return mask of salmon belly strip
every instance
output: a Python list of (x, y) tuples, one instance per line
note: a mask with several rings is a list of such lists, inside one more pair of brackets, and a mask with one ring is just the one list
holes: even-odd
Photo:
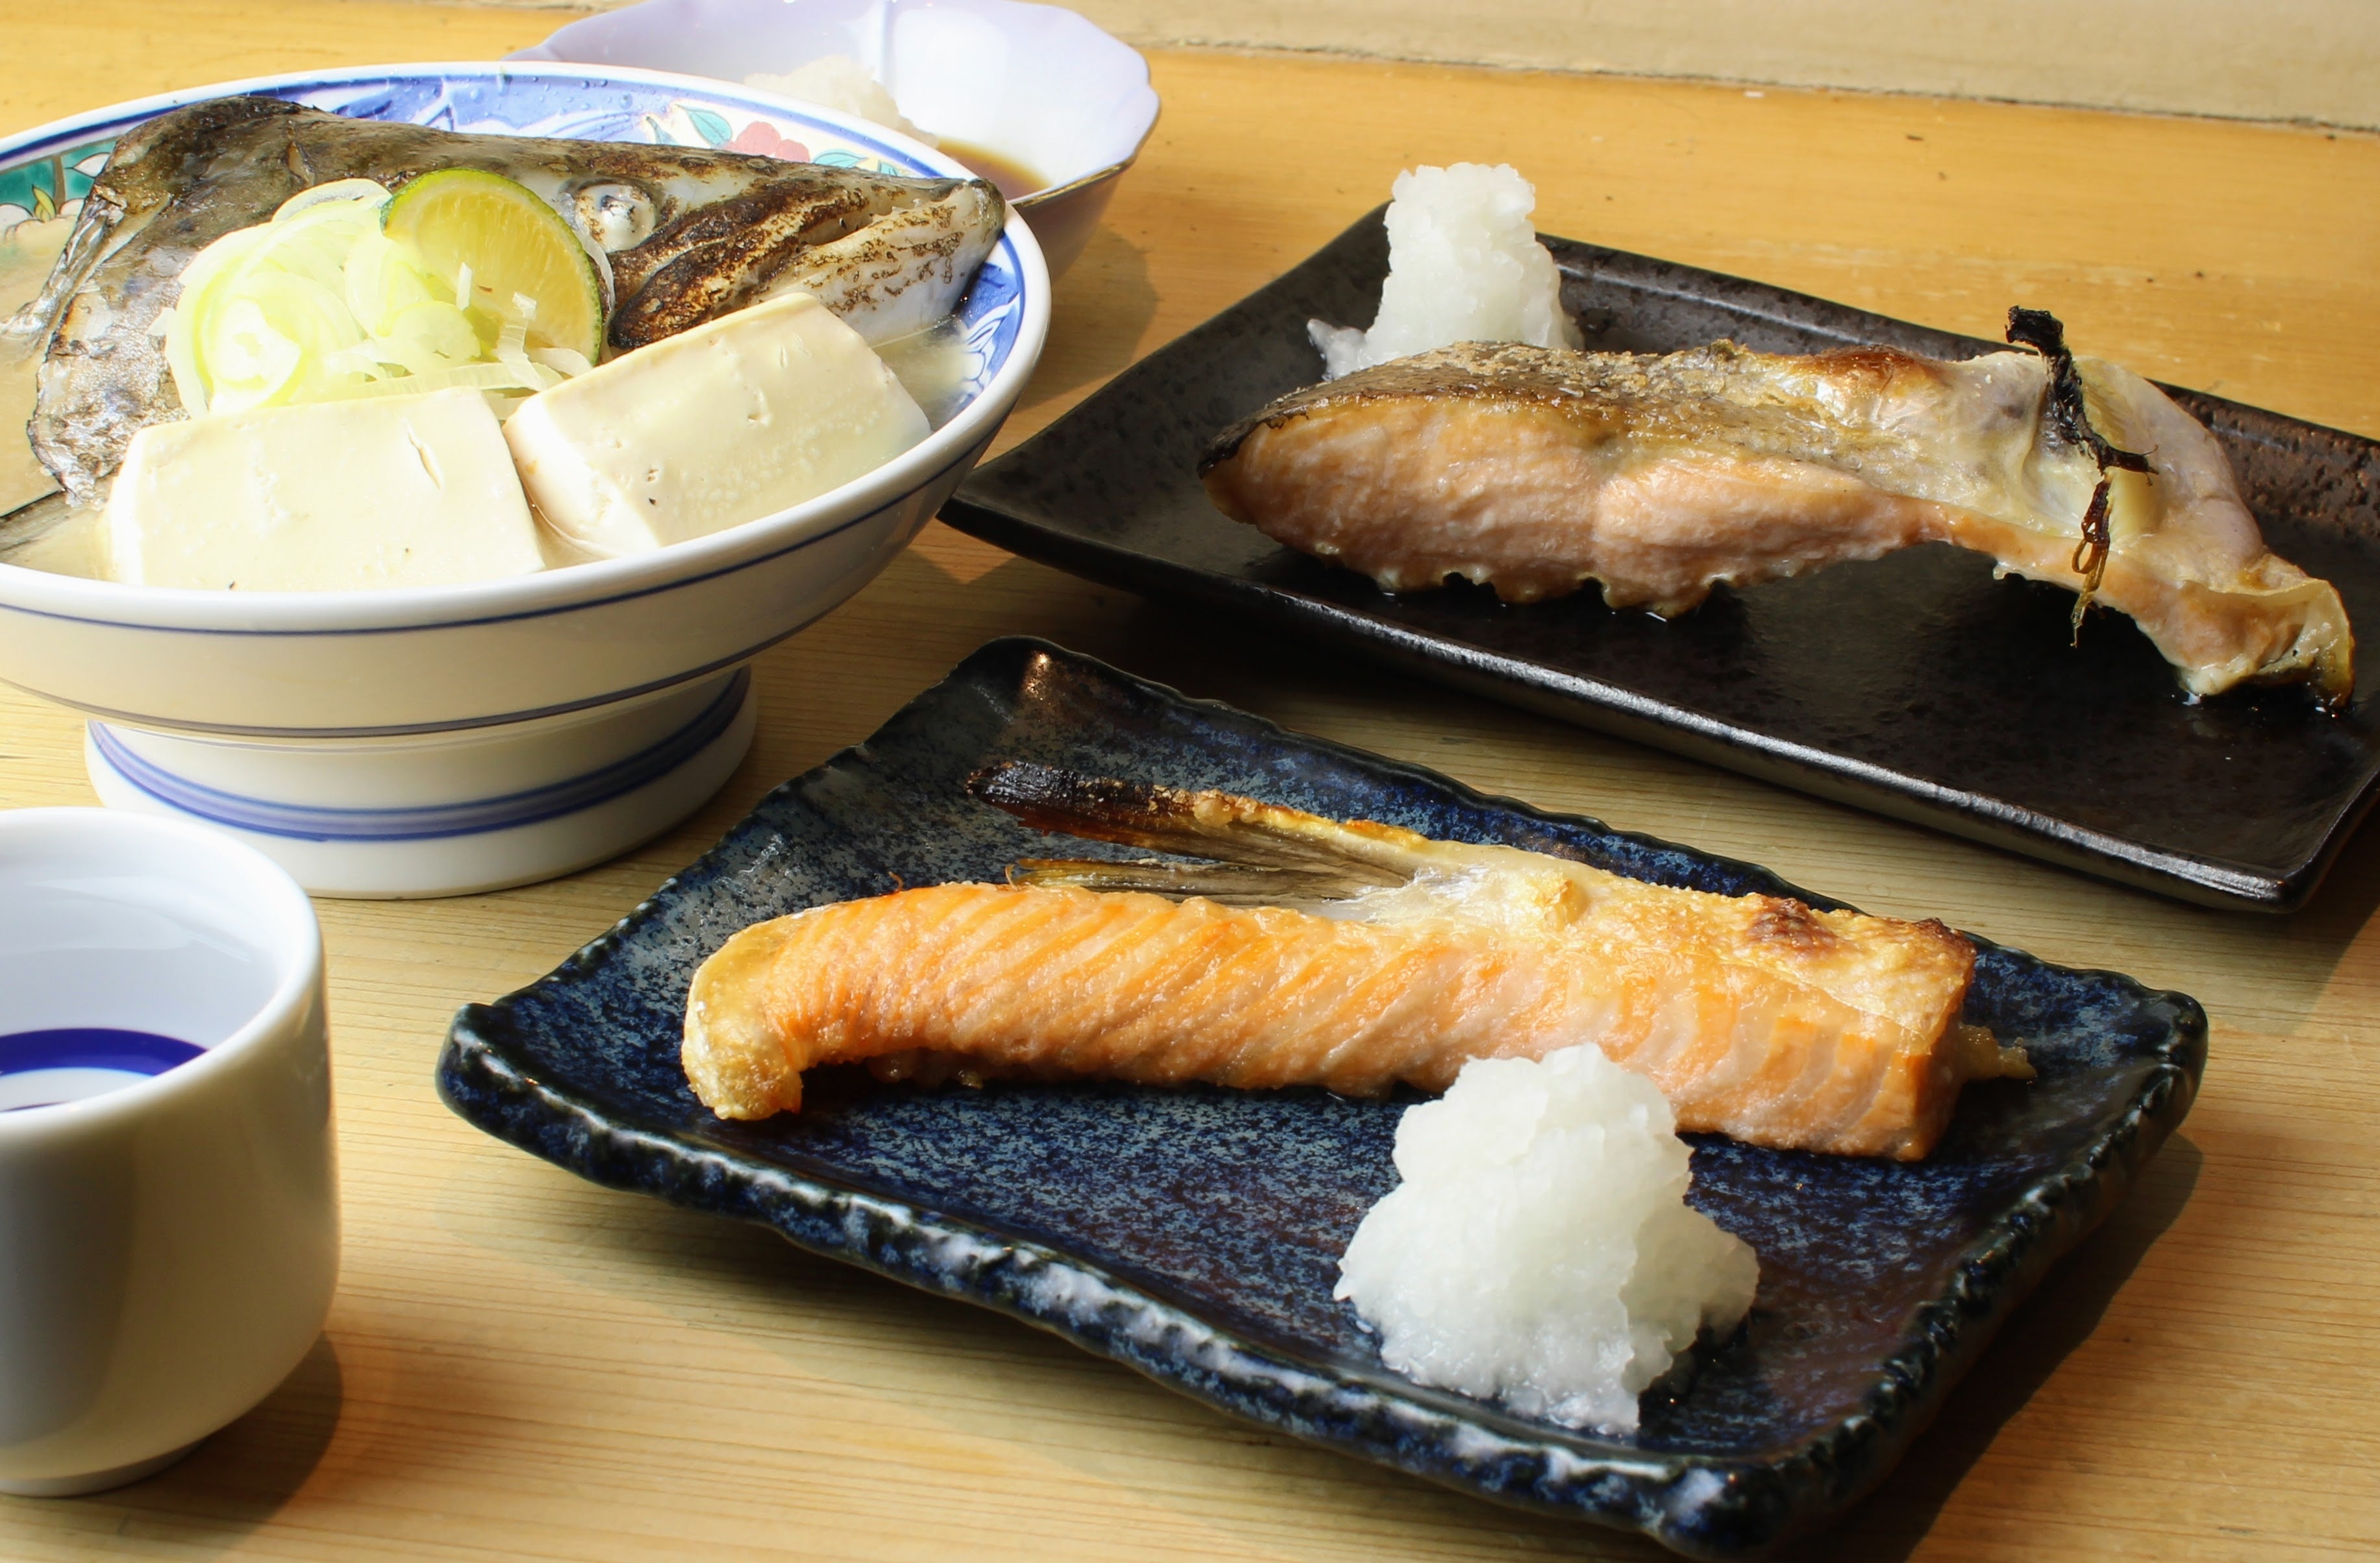
[(2021, 1059), (1957, 1020), (1973, 970), (1973, 947), (1942, 927), (1811, 909), (1793, 900), (1666, 890), (1515, 849), (1426, 842), (1465, 860), (1454, 876), (1377, 893), (1378, 915), (1335, 915), (1063, 886), (950, 884), (820, 907), (744, 929), (702, 965), (689, 996), (683, 1062), (699, 1098), (722, 1117), (751, 1120), (799, 1108), (808, 1069), (918, 1053), (956, 1057), (979, 1074), (1261, 1087), (1309, 1084), (1369, 1096), (1399, 1083), (1441, 1091), (1469, 1059), (1539, 1055), (1588, 1041), (1659, 1084), (1685, 1130), (1716, 1132), (1761, 1145), (1915, 1159), (1933, 1148), (1967, 1078), (2025, 1072)]

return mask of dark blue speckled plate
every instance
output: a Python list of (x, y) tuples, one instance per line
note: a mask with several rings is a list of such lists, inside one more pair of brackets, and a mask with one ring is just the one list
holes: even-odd
[(963, 779), (988, 761), (1021, 759), (1187, 786), (1218, 786), (1322, 812), (1566, 855), (1654, 881), (1732, 892), (1789, 890), (1763, 870), (1479, 795), (1448, 780), (1178, 696), (1042, 643), (1012, 638), (988, 645), (868, 740), (772, 794), (718, 846), (602, 938), (529, 988), (460, 1013), (438, 1068), (442, 1096), (483, 1130), (598, 1181), (773, 1227), (802, 1246), (1025, 1318), (1231, 1412), (1488, 1496), (1645, 1533), (1692, 1557), (1740, 1557), (1830, 1521), (1885, 1475), (2019, 1300), (2119, 1199), (2192, 1102), (2204, 1058), (2205, 1018), (2191, 999), (1984, 945), (1967, 1016), (2030, 1047), (2041, 1079), (1970, 1088), (1946, 1143), (1927, 1163), (1903, 1166), (1697, 1142), (1695, 1203), (1759, 1252), (1760, 1297), (1746, 1329), (1704, 1358), (1682, 1392), (1649, 1397), (1634, 1438), (1587, 1436), (1412, 1384), (1385, 1370), (1352, 1312), (1330, 1300), (1338, 1256), (1366, 1207), (1393, 1184), (1390, 1148), (1401, 1105), (1339, 1100), (1323, 1094), (1010, 1085), (931, 1092), (817, 1075), (801, 1115), (753, 1125), (719, 1122), (692, 1098), (676, 1062), (683, 992), (698, 960), (747, 923), (823, 903), (941, 880), (992, 878), (1050, 842), (964, 794)]

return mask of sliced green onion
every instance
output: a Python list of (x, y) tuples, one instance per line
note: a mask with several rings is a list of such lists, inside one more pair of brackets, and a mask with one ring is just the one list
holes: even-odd
[(374, 335), (370, 345), (383, 362), (398, 366), (412, 375), (421, 375), (471, 363), (482, 357), (479, 338), (466, 314), (450, 302), (429, 300), (412, 306), (396, 315), (386, 331)]
[(464, 388), (498, 392), (509, 390), (535, 391), (542, 386), (522, 386), (511, 369), (503, 363), (473, 362), (418, 374), (409, 374), (371, 382), (348, 393), (353, 398), (422, 394), (446, 389)]
[(565, 347), (543, 347), (528, 350), (529, 358), (539, 365), (554, 370), (565, 378), (572, 378), (589, 372), (593, 367), (590, 361), (577, 350)]
[(415, 306), (426, 302), (452, 303), (452, 297), (443, 282), (423, 267), (401, 246), (375, 232), (358, 237), (348, 252), (343, 267), (343, 286), (349, 308), (366, 333), (383, 334), (396, 317)]
[(391, 190), (370, 178), (358, 177), (333, 181), (304, 189), (289, 198), (275, 211), (273, 221), (279, 222), (319, 205), (336, 203), (358, 203), (368, 205), (376, 212), (390, 201)]
[(527, 329), (539, 311), (536, 298), (516, 293), (502, 312), (457, 307), (470, 297), (471, 268), (464, 262), (451, 286), (381, 228), (390, 192), (372, 179), (346, 179), (311, 188), (284, 201), (271, 221), (227, 234), (204, 248), (184, 270), (178, 299), (155, 322), (178, 395), (192, 416), (343, 397), (416, 394), (453, 387), (477, 389), (494, 399), (533, 393), (592, 368), (583, 355), (568, 349), (526, 349)]

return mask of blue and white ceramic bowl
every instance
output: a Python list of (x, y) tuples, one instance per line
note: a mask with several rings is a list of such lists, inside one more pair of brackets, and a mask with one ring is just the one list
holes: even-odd
[[(1047, 271), (1033, 236), (1014, 217), (959, 310), (971, 362), (958, 409), (917, 448), (840, 490), (773, 515), (651, 553), (448, 588), (326, 593), (221, 593), (124, 586), (0, 564), (0, 678), (90, 713), (89, 769), (107, 803), (202, 819), (241, 834), (323, 894), (445, 894), (547, 878), (613, 854), (685, 817), (724, 780), (748, 745), (753, 718), (744, 662), (849, 598), (906, 545), (982, 454), (1033, 371), (1050, 319)], [(79, 202), (116, 136), (162, 112), (215, 96), (259, 91), (344, 114), (471, 131), (717, 146), (905, 174), (965, 176), (957, 162), (866, 122), (715, 81), (586, 66), (457, 64), (370, 67), (263, 78), (172, 93), (66, 120), (0, 142), (0, 224)]]

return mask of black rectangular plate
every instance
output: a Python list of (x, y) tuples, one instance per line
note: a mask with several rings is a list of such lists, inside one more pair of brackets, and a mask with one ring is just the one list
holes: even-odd
[[(969, 477), (942, 518), (1002, 548), (1165, 601), (1215, 608), (1365, 653), (1441, 682), (1805, 791), (2203, 904), (2281, 912), (2302, 905), (2370, 804), (2380, 768), (2380, 721), (2366, 692), (2343, 717), (2324, 716), (2301, 686), (2252, 689), (2193, 704), (2129, 618), (2098, 612), (2070, 648), (2070, 592), (1994, 574), (1985, 557), (1937, 544), (1715, 597), (1675, 622), (1605, 608), (1595, 592), (1519, 608), (1469, 585), (1403, 596), (1280, 546), (1214, 510), (1195, 476), (1196, 460), (1214, 432), (1319, 374), (1305, 321), (1366, 322), (1376, 311), (1388, 253), (1377, 212), (1279, 280), (1127, 370), (1051, 427)], [(1563, 275), (1563, 299), (1597, 350), (1665, 352), (1728, 337), (1764, 352), (1805, 352), (1871, 342), (1954, 359), (1998, 347), (1707, 271), (1548, 237)], [(2353, 624), (2380, 624), (2380, 443), (2192, 392), (2170, 391), (2222, 440), (2274, 551), (2339, 588)], [(2375, 683), (2359, 657), (2359, 689)]]
[[(1942, 1145), (1920, 1164), (1779, 1152), (1696, 1136), (1694, 1203), (1756, 1249), (1761, 1289), (1745, 1329), (1699, 1358), (1690, 1384), (1645, 1397), (1643, 1427), (1625, 1439), (1580, 1433), (1411, 1382), (1386, 1369), (1353, 1311), (1331, 1298), (1338, 1260), (1364, 1211), (1396, 1181), (1390, 1149), (1403, 1101), (1354, 1101), (1316, 1092), (1013, 1084), (931, 1091), (814, 1074), (800, 1114), (748, 1124), (717, 1120), (692, 1097), (678, 1060), (686, 988), (699, 961), (750, 922), (906, 885), (997, 880), (1016, 858), (1048, 854), (1051, 842), (965, 794), (965, 779), (985, 764), (1014, 759), (1186, 787), (1220, 787), (1319, 812), (1567, 856), (1654, 882), (1729, 893), (1795, 893), (1764, 870), (1474, 793), (1442, 777), (1197, 702), (1042, 643), (1013, 638), (988, 645), (868, 739), (767, 796), (722, 842), (604, 936), (532, 987), (459, 1014), (438, 1067), (441, 1096), (480, 1128), (597, 1181), (772, 1227), (803, 1247), (1026, 1319), (1228, 1412), (1488, 1497), (1644, 1533), (1695, 1557), (1741, 1557), (1832, 1520), (1890, 1471), (1973, 1358), (2053, 1262), (2112, 1208), (2190, 1106), (2204, 1062), (2205, 1019), (2194, 1001), (2108, 973), (2070, 971), (1982, 941), (1965, 1017), (2028, 1048), (2040, 1078), (1968, 1086)], [(1129, 853), (1068, 841), (1067, 854)]]

